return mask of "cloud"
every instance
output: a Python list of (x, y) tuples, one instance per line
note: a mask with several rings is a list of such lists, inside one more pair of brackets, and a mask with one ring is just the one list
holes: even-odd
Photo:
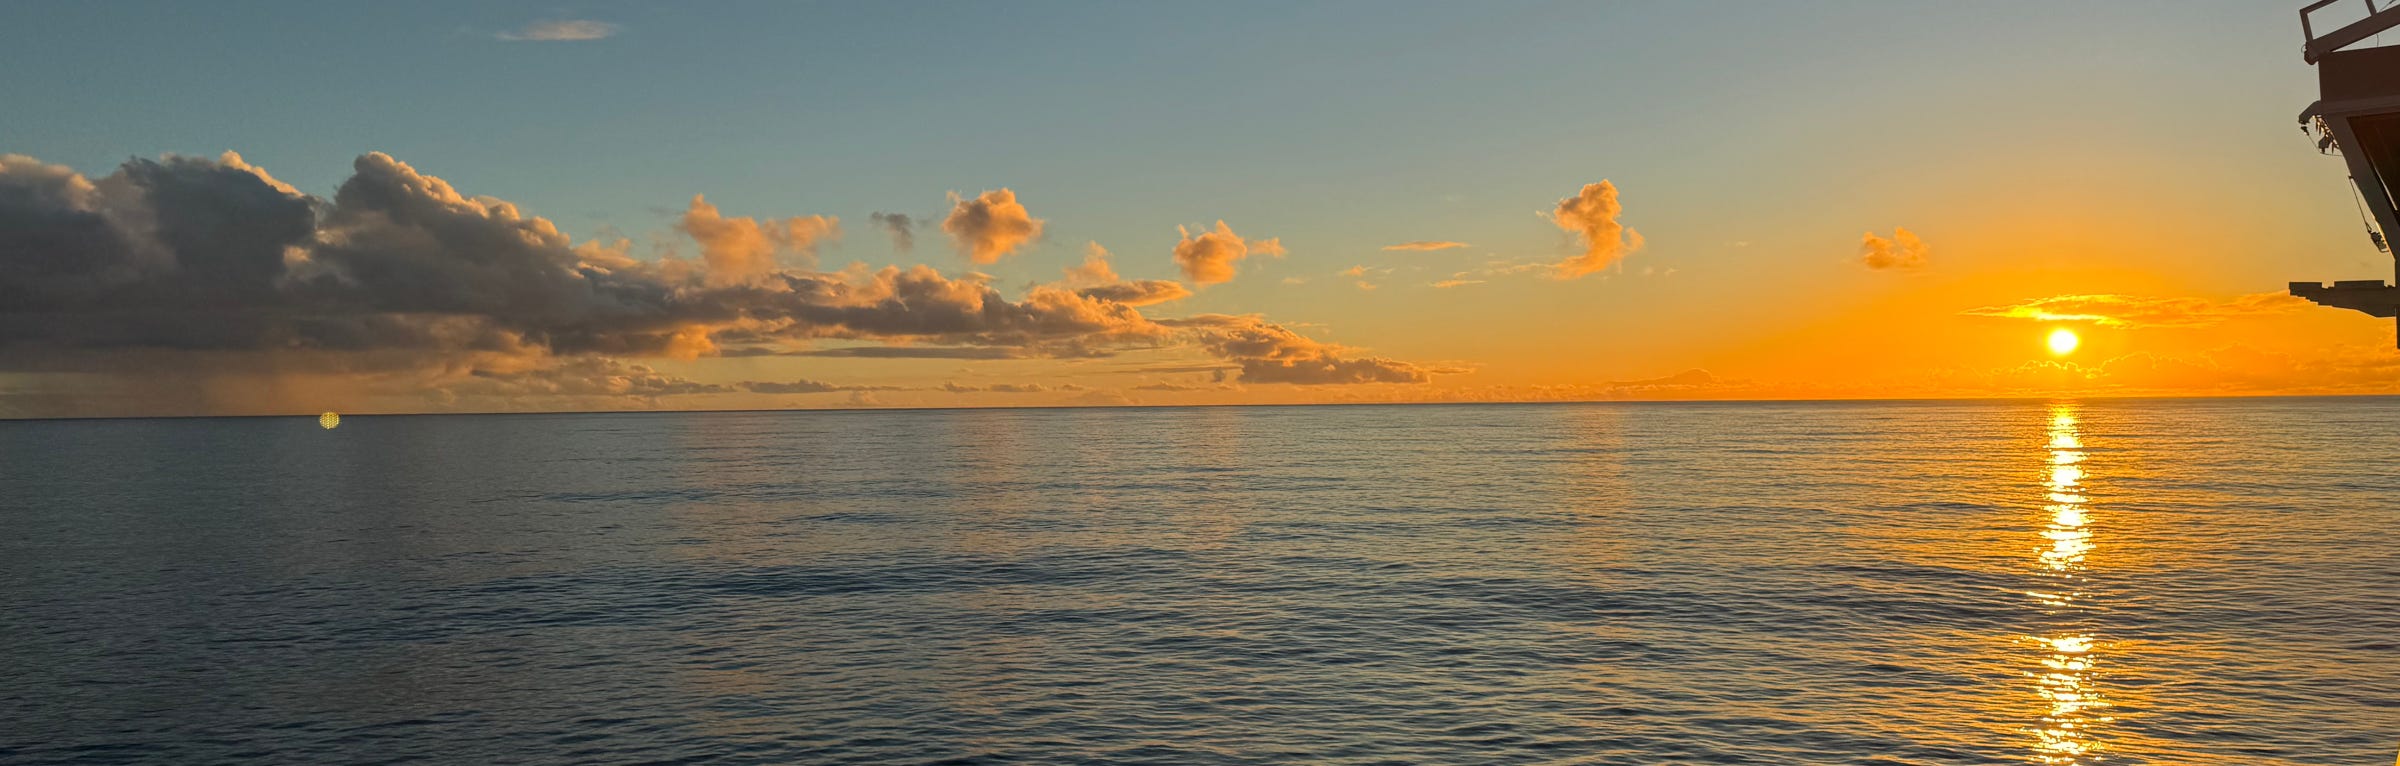
[(903, 254), (912, 252), (914, 247), (914, 229), (916, 222), (909, 215), (902, 213), (874, 212), (870, 214), (870, 221), (882, 227), (890, 237), (895, 251)]
[(1156, 382), (1133, 386), (1134, 390), (1144, 390), (1174, 392), (1209, 390), (1229, 390), (1231, 388), (1220, 384), (1214, 385), (1189, 385), (1166, 382)]
[(824, 216), (797, 216), (780, 221), (725, 217), (701, 195), (694, 195), (686, 212), (677, 222), (676, 228), (691, 237), (699, 246), (711, 278), (721, 284), (741, 283), (772, 274), (777, 268), (776, 256), (780, 251), (802, 255), (806, 266), (814, 266), (819, 243), (839, 237), (838, 219)]
[(651, 404), (661, 397), (739, 393), (788, 394), (900, 390), (895, 386), (833, 384), (815, 380), (769, 381), (745, 381), (723, 384), (705, 383), (660, 372), (650, 366), (604, 357), (581, 357), (556, 360), (542, 366), (515, 370), (470, 370), (462, 380), (437, 380), (432, 383), (453, 396), (461, 394), (492, 397), (626, 398)]
[(1905, 270), (1922, 268), (1928, 264), (1929, 248), (1912, 232), (1904, 228), (1895, 228), (1893, 237), (1886, 239), (1872, 232), (1865, 233), (1859, 250), (1861, 263), (1867, 268), (1877, 270), (1901, 269)]
[[(734, 219), (695, 196), (677, 226), (702, 246), (700, 260), (636, 260), (626, 240), (574, 242), (554, 225), (503, 200), (466, 194), (381, 152), (361, 155), (330, 199), (303, 194), (230, 153), (218, 158), (135, 159), (99, 180), (24, 156), (0, 156), (0, 372), (38, 373), (12, 387), (78, 412), (125, 411), (63, 375), (104, 375), (125, 384), (172, 380), (181, 391), (256, 388), (258, 380), (348, 382), (366, 395), (415, 397), (422, 391), (642, 397), (765, 390), (667, 379), (653, 371), (601, 366), (602, 360), (723, 356), (839, 356), (893, 358), (1090, 358), (1148, 349), (1194, 349), (1222, 358), (1263, 382), (1420, 381), (1431, 371), (1393, 360), (1364, 359), (1253, 317), (1159, 321), (1138, 308), (1189, 293), (1174, 282), (1116, 280), (1104, 256), (1070, 276), (1087, 286), (1042, 285), (1005, 297), (983, 276), (948, 277), (926, 266), (817, 270), (775, 263), (777, 253), (804, 253), (838, 231), (832, 218)], [(163, 384), (142, 390), (179, 411), (280, 411), (265, 395), (185, 401)], [(1283, 350), (1268, 353), (1241, 338), (1274, 337)], [(560, 376), (584, 376), (581, 388), (560, 382)], [(826, 340), (856, 345), (811, 349)]]
[(1061, 392), (1078, 392), (1091, 390), (1084, 386), (1073, 384), (1046, 385), (1042, 384), (1010, 384), (1006, 383), (977, 386), (948, 382), (939, 387), (940, 390), (952, 393), (975, 393), (980, 392), (1018, 394)]
[(2308, 305), (2305, 300), (2282, 293), (2259, 293), (2240, 296), (2223, 303), (2195, 297), (2149, 297), (2112, 294), (2064, 295), (2032, 300), (2014, 305), (1982, 307), (1962, 311), (1963, 315), (2053, 322), (2080, 321), (2111, 327), (2134, 328), (2195, 328), (2212, 326), (2230, 318), (2282, 313)]
[(804, 379), (785, 382), (746, 381), (735, 385), (744, 390), (755, 393), (768, 394), (798, 394), (855, 391), (881, 391), (902, 390), (902, 387), (893, 386), (839, 385)]
[(570, 19), (533, 22), (516, 30), (497, 33), (496, 38), (507, 41), (537, 41), (541, 42), (598, 40), (614, 36), (619, 29), (618, 25), (594, 20)]
[(1584, 186), (1576, 197), (1561, 199), (1549, 217), (1558, 227), (1579, 237), (1585, 249), (1584, 254), (1552, 264), (1552, 278), (1573, 279), (1603, 270), (1642, 248), (1645, 242), (1640, 234), (1617, 220), (1622, 210), (1616, 187), (1606, 179)]
[(2400, 354), (2390, 349), (2330, 349), (2314, 355), (2299, 355), (2235, 345), (2196, 352), (2175, 354), (2135, 352), (2088, 365), (2066, 360), (2030, 362), (2014, 367), (1983, 371), (1948, 371), (1935, 381), (1944, 388), (2007, 395), (2066, 393), (2122, 395), (2175, 395), (2340, 394), (2391, 393), (2400, 389)]
[(774, 355), (821, 357), (898, 359), (908, 358), (995, 360), (1024, 358), (1018, 350), (1004, 347), (971, 347), (905, 346), (859, 346), (780, 352)]
[(1433, 371), (1413, 364), (1383, 358), (1351, 356), (1349, 349), (1309, 339), (1284, 327), (1253, 316), (1201, 315), (1179, 320), (1161, 320), (1161, 323), (1193, 331), (1203, 348), (1238, 365), (1241, 382), (1311, 385), (1373, 383), (1423, 383), (1429, 381)]
[(1178, 226), (1180, 240), (1173, 250), (1173, 257), (1187, 279), (1197, 285), (1205, 286), (1230, 281), (1236, 274), (1238, 262), (1252, 255), (1283, 257), (1286, 253), (1278, 238), (1259, 240), (1245, 240), (1233, 232), (1225, 222), (1220, 220), (1213, 231), (1204, 231), (1196, 237), (1185, 227)]
[(1067, 402), (1079, 406), (1132, 406), (1140, 403), (1137, 399), (1121, 391), (1110, 389), (1094, 389), (1070, 398)]
[(1436, 251), (1449, 249), (1470, 247), (1467, 243), (1451, 241), (1423, 240), (1408, 242), (1385, 246), (1381, 249), (1387, 251)]
[(1468, 398), (1490, 400), (1588, 401), (1603, 400), (1669, 400), (1722, 398), (1730, 394), (1755, 393), (1756, 389), (1746, 382), (1726, 380), (1704, 369), (1692, 368), (1664, 377), (1591, 383), (1537, 385), (1526, 387), (1506, 387), (1479, 393), (1467, 392)]
[(1137, 307), (1170, 302), (1190, 296), (1192, 292), (1180, 283), (1169, 280), (1148, 280), (1130, 281), (1122, 279), (1109, 263), (1110, 253), (1096, 242), (1087, 243), (1085, 260), (1081, 264), (1067, 268), (1064, 284), (1084, 296)]
[(1624, 381), (1613, 381), (1605, 385), (1616, 392), (1651, 392), (1665, 390), (1684, 390), (1708, 388), (1722, 385), (1722, 381), (1706, 369), (1692, 368), (1665, 377)]
[(1432, 287), (1444, 289), (1476, 284), (1483, 284), (1487, 280), (1473, 279), (1465, 279), (1463, 273), (1450, 278), (1430, 283)]
[(941, 224), (943, 231), (949, 234), (972, 262), (989, 265), (1018, 250), (1041, 235), (1046, 221), (1032, 217), (1010, 189), (987, 191), (971, 199), (954, 197), (953, 209)]

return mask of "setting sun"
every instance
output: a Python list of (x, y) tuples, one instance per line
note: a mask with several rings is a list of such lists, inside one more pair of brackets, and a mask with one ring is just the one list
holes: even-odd
[(2064, 355), (2072, 352), (2079, 346), (2080, 340), (2076, 333), (2069, 329), (2059, 328), (2052, 331), (2047, 338), (2047, 346), (2053, 354)]

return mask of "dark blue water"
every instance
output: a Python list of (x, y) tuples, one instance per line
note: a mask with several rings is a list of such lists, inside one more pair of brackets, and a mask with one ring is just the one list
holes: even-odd
[(1193, 763), (2386, 764), (2400, 737), (2400, 400), (2315, 400), (1359, 407), (395, 417), (353, 417), (327, 432), (313, 418), (0, 422), (0, 763)]

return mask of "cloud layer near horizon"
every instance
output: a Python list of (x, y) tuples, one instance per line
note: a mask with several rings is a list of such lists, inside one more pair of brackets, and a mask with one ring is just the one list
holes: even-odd
[(1980, 307), (1963, 311), (1962, 315), (2053, 322), (2090, 322), (2102, 326), (2128, 328), (2196, 328), (2212, 326), (2230, 318), (2282, 313), (2309, 305), (2305, 300), (2283, 293), (2256, 293), (2221, 302), (2193, 297), (2158, 297), (2109, 294), (2063, 295), (2031, 300), (2012, 305)]
[[(1258, 317), (1203, 316), (1180, 320), (1152, 319), (1136, 309), (1189, 294), (1179, 283), (1117, 279), (1101, 252), (1070, 285), (1035, 286), (1013, 301), (976, 276), (950, 278), (927, 266), (817, 270), (801, 261), (839, 230), (832, 217), (730, 218), (695, 196), (677, 226), (699, 246), (701, 259), (636, 260), (625, 240), (574, 242), (546, 219), (525, 214), (509, 201), (468, 195), (381, 152), (362, 155), (331, 199), (304, 194), (229, 153), (217, 158), (136, 159), (98, 180), (21, 155), (0, 156), (0, 350), (0, 372), (150, 374), (166, 368), (193, 375), (300, 370), (334, 373), (412, 372), (415, 385), (494, 388), (494, 381), (586, 373), (621, 382), (602, 389), (660, 394), (713, 392), (597, 365), (618, 358), (802, 355), (819, 341), (849, 341), (857, 348), (946, 348), (1013, 358), (1106, 356), (1141, 349), (1187, 348), (1239, 365), (1249, 383), (1424, 382), (1430, 370), (1312, 340)], [(1040, 226), (1005, 189), (960, 202), (944, 226), (973, 257), (999, 258), (1038, 236)], [(746, 392), (820, 390), (813, 385), (762, 383), (729, 384)]]

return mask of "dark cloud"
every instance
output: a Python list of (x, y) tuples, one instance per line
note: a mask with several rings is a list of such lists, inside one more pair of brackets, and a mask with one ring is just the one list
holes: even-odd
[(908, 214), (898, 213), (872, 212), (870, 216), (870, 221), (882, 227), (892, 239), (894, 251), (905, 254), (914, 250), (914, 229), (917, 224)]
[(1242, 382), (1311, 385), (1373, 383), (1421, 383), (1429, 381), (1432, 371), (1410, 363), (1375, 357), (1353, 357), (1341, 346), (1319, 342), (1253, 316), (1201, 315), (1186, 319), (1161, 321), (1193, 332), (1202, 348), (1237, 365)]
[(1125, 280), (1116, 273), (1110, 263), (1110, 253), (1097, 243), (1087, 243), (1085, 260), (1079, 265), (1067, 268), (1064, 285), (1087, 297), (1137, 307), (1170, 302), (1191, 296), (1191, 290), (1172, 280)]
[(859, 391), (886, 391), (903, 390), (903, 387), (876, 385), (839, 385), (811, 380), (797, 380), (784, 382), (747, 381), (737, 385), (742, 389), (753, 393), (770, 394), (796, 394)]
[[(343, 374), (406, 373), (400, 380), (497, 394), (651, 396), (757, 390), (671, 380), (652, 371), (591, 366), (618, 358), (788, 355), (899, 358), (1090, 358), (1142, 349), (1196, 346), (1236, 364), (1250, 382), (1422, 382), (1428, 370), (1391, 360), (1361, 359), (1254, 318), (1151, 319), (1137, 308), (1189, 294), (1178, 282), (1109, 279), (1033, 287), (1011, 300), (978, 275), (951, 278), (924, 266), (826, 272), (777, 266), (774, 253), (800, 253), (837, 231), (831, 218), (729, 219), (695, 196), (680, 226), (701, 248), (702, 260), (636, 260), (625, 241), (575, 243), (551, 223), (502, 200), (469, 195), (380, 152), (362, 156), (330, 199), (303, 194), (229, 153), (219, 158), (133, 159), (97, 181), (23, 156), (0, 156), (0, 371), (126, 374), (165, 370), (194, 375), (305, 368)], [(1015, 203), (1005, 191), (980, 197), (996, 210)], [(797, 351), (828, 339), (863, 345)]]

